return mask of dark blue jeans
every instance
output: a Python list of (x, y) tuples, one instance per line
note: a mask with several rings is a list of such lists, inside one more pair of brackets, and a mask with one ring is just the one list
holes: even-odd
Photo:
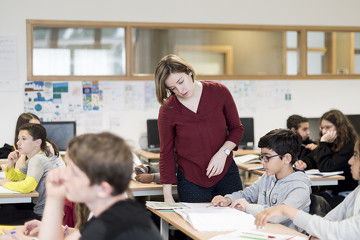
[(221, 195), (230, 194), (236, 191), (242, 190), (242, 183), (240, 178), (238, 168), (233, 160), (228, 170), (222, 179), (218, 183), (213, 186), (208, 188), (199, 186), (189, 181), (184, 177), (183, 173), (179, 170), (177, 171), (178, 187), (178, 193), (179, 201), (186, 202), (211, 202), (212, 198), (217, 195)]

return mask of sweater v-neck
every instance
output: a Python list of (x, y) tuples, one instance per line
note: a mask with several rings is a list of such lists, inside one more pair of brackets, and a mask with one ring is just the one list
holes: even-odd
[(191, 114), (199, 115), (200, 113), (202, 102), (205, 100), (203, 100), (205, 93), (204, 95), (204, 91), (206, 86), (201, 80), (200, 82), (202, 85), (202, 90), (199, 101), (197, 109), (197, 111), (195, 112), (191, 110), (183, 104), (180, 101), (177, 97), (178, 96), (174, 96), (178, 105), (181, 107), (181, 111), (184, 112), (182, 111), (189, 112)]

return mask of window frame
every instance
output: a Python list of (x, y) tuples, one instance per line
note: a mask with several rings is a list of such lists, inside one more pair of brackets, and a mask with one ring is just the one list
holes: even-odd
[[(189, 29), (212, 30), (242, 30), (265, 31), (283, 31), (283, 35), (287, 31), (294, 31), (298, 32), (298, 45), (297, 49), (299, 58), (298, 65), (298, 75), (286, 75), (282, 74), (272, 75), (198, 75), (198, 79), (205, 80), (240, 80), (244, 79), (249, 80), (265, 79), (288, 80), (294, 79), (299, 80), (324, 79), (360, 79), (360, 74), (329, 74), (307, 75), (307, 31), (338, 32), (360, 32), (360, 27), (345, 27), (323, 26), (297, 26), (275, 25), (251, 25), (229, 24), (205, 24), (183, 23), (161, 23), (139, 22), (115, 22), (93, 21), (70, 21), (48, 20), (26, 20), (27, 64), (27, 81), (82, 81), (105, 80), (113, 81), (120, 80), (154, 80), (154, 74), (133, 74), (133, 57), (132, 28), (163, 29)], [(56, 76), (52, 75), (48, 76), (33, 76), (33, 31), (34, 27), (72, 27), (77, 28), (82, 27), (105, 28), (125, 28), (125, 55), (126, 71), (125, 75), (97, 76)], [(286, 54), (286, 47), (284, 44), (283, 55)], [(286, 73), (286, 66), (283, 66), (283, 73)], [(283, 60), (283, 65), (286, 64), (286, 56)]]

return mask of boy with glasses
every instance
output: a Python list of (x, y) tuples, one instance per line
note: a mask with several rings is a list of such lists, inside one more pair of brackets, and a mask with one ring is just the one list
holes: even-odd
[[(257, 214), (270, 207), (282, 204), (291, 206), (304, 211), (308, 213), (310, 204), (311, 180), (302, 172), (294, 172), (293, 165), (297, 158), (302, 141), (300, 135), (290, 130), (278, 129), (271, 131), (261, 138), (257, 146), (262, 149), (260, 158), (264, 168), (265, 174), (251, 186), (237, 192), (223, 196), (219, 195), (213, 198), (211, 204), (214, 206), (220, 206), (222, 207), (229, 206), (256, 216)], [(271, 223), (279, 223), (296, 230), (301, 230), (294, 225), (291, 220), (286, 217), (271, 218)]]

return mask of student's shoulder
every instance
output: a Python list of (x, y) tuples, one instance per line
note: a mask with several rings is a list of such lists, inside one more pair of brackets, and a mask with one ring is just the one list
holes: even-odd
[(295, 188), (300, 186), (309, 187), (311, 186), (311, 180), (304, 172), (300, 171), (296, 171), (292, 173), (285, 178), (284, 178), (283, 182), (287, 185), (292, 188)]

